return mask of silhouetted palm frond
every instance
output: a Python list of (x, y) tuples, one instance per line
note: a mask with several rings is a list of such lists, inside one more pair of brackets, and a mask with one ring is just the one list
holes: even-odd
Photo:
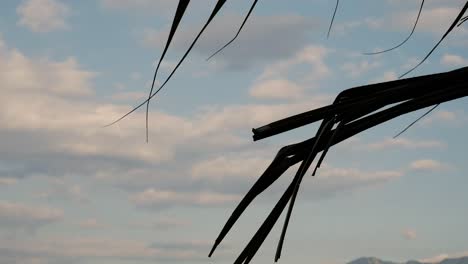
[[(302, 126), (321, 121), (320, 127), (313, 138), (281, 148), (271, 163), (243, 198), (228, 219), (216, 240), (209, 254), (210, 257), (221, 242), (251, 202), (287, 171), (292, 166), (301, 163), (292, 181), (268, 216), (234, 263), (238, 264), (250, 262), (270, 232), (289, 202), (289, 206), (276, 252), (275, 261), (280, 258), (284, 240), (293, 206), (303, 177), (319, 153), (322, 152), (311, 175), (315, 175), (330, 148), (335, 145), (359, 133), (397, 117), (427, 107), (434, 106), (423, 117), (442, 103), (460, 98), (468, 95), (468, 66), (454, 71), (410, 78), (362, 86), (345, 90), (338, 94), (333, 104), (286, 118), (252, 130), (254, 141), (276, 135)], [(158, 89), (153, 92), (159, 67), (168, 49), (189, 4), (191, 0), (179, 0), (167, 41), (155, 71), (151, 88), (147, 99), (127, 113), (109, 125), (115, 124), (146, 104), (146, 130), (148, 134), (148, 116), (149, 102), (168, 82), (185, 59), (207, 27), (225, 4), (227, 0), (218, 0), (208, 19), (191, 44), (169, 75)], [(463, 24), (468, 18), (464, 15), (468, 8), (468, 0), (442, 37), (418, 64), (400, 76), (405, 76), (423, 63), (452, 31), (455, 27)], [(220, 52), (235, 40), (243, 28), (259, 0), (254, 0), (235, 36), (208, 59)], [(383, 53), (398, 48), (410, 39), (416, 29), (424, 4), (422, 0), (416, 20), (408, 37), (399, 44), (389, 49), (369, 54)], [(327, 35), (329, 35), (339, 6), (339, 0), (337, 0)], [(402, 131), (402, 133), (420, 119), (419, 118)]]
[(366, 55), (374, 55), (383, 53), (391, 51), (396, 49), (400, 47), (410, 39), (414, 32), (419, 21), (420, 17), (425, 1), (426, 0), (422, 0), (420, 6), (415, 22), (411, 31), (409, 35), (400, 43), (391, 48), (386, 49), (381, 51), (364, 53), (362, 54)]
[[(292, 166), (300, 162), (300, 166), (293, 180), (265, 221), (239, 256), (235, 263), (248, 263), (265, 239), (280, 216), (289, 200), (290, 204), (276, 254), (275, 260), (279, 259), (288, 221), (300, 183), (307, 170), (318, 153), (323, 152), (316, 166), (315, 172), (329, 148), (334, 145), (368, 129), (405, 114), (437, 104), (468, 96), (468, 66), (454, 71), (411, 78), (363, 86), (349, 89), (340, 93), (333, 104), (280, 120), (253, 130), (255, 141), (322, 120), (321, 126), (314, 137), (305, 141), (283, 147), (277, 154), (270, 165), (240, 202), (224, 226), (211, 251), (210, 256), (250, 203)], [(334, 123), (338, 123), (337, 127), (332, 129)], [(380, 110), (394, 104), (396, 105)]]

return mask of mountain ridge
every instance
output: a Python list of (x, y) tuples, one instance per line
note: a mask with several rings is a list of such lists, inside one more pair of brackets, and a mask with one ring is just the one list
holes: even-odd
[(468, 264), (468, 256), (462, 256), (464, 257), (452, 258), (446, 258), (440, 261), (434, 262), (426, 262), (415, 260), (411, 260), (404, 262), (396, 262), (384, 260), (374, 257), (361, 257), (350, 262), (346, 263), (347, 264)]

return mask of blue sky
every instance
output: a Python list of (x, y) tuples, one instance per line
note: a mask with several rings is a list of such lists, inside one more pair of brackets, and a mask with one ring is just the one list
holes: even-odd
[[(237, 203), (267, 166), (281, 146), (300, 141), (314, 134), (317, 126), (308, 126), (286, 134), (256, 142), (251, 141), (251, 129), (281, 118), (331, 103), (338, 91), (358, 85), (394, 79), (419, 62), (439, 39), (464, 1), (458, 0), (428, 0), (413, 38), (398, 50), (375, 56), (366, 56), (361, 53), (392, 47), (407, 36), (418, 11), (419, 1), (383, 0), (342, 1), (330, 39), (325, 36), (335, 3), (323, 0), (285, 2), (278, 0), (260, 1), (245, 29), (230, 47), (209, 61), (204, 60), (232, 37), (250, 5), (249, 1), (229, 1), (172, 80), (151, 104), (149, 142), (145, 142), (144, 111), (139, 111), (111, 127), (102, 128), (139, 103), (148, 93), (155, 63), (161, 55), (177, 0), (99, 0), (93, 1), (25, 0), (2, 2), (0, 10), (0, 171), (0, 263), (232, 263), (262, 222), (289, 182), (291, 172), (255, 201), (210, 260), (207, 255), (214, 240)], [(343, 264), (360, 256), (374, 256), (396, 261), (412, 259), (432, 260), (449, 256), (468, 255), (467, 166), (463, 136), (468, 133), (466, 98), (444, 104), (397, 139), (391, 138), (425, 111), (409, 114), (370, 130), (333, 148), (316, 177), (304, 178), (285, 242), (281, 263)], [(468, 65), (468, 31), (460, 26), (412, 76), (450, 70)], [(164, 62), (159, 80), (165, 78), (205, 21), (215, 1), (193, 0)], [(255, 263), (272, 263), (281, 228), (278, 223), (255, 258)]]

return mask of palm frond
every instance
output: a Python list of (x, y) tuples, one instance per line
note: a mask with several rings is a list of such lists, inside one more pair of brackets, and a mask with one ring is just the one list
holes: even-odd
[[(278, 153), (270, 165), (235, 209), (220, 233), (210, 254), (210, 257), (216, 248), (254, 198), (266, 189), (292, 166), (300, 162), (301, 164), (293, 180), (268, 216), (234, 263), (249, 263), (271, 230), (285, 208), (288, 202), (290, 203), (275, 256), (275, 262), (280, 258), (287, 227), (301, 181), (310, 165), (318, 153), (322, 151), (322, 156), (314, 170), (314, 174), (322, 161), (325, 153), (333, 146), (357, 134), (402, 115), (434, 105), (468, 96), (468, 66), (454, 71), (410, 78), (352, 88), (342, 92), (331, 105), (277, 121), (254, 130), (254, 139), (259, 139), (285, 132), (307, 124), (322, 120), (322, 123), (314, 137), (302, 142), (283, 147)], [(336, 129), (331, 128), (337, 123)]]
[(396, 49), (403, 45), (404, 44), (410, 39), (414, 32), (419, 21), (420, 17), (424, 4), (424, 2), (426, 1), (422, 0), (415, 22), (410, 33), (403, 41), (396, 45), (390, 48), (380, 51), (375, 52), (363, 53), (365, 55), (373, 55), (385, 53)]
[(327, 34), (327, 38), (329, 38), (331, 31), (335, 18), (339, 5), (339, 0), (337, 0), (336, 3), (332, 17), (331, 21), (330, 22)]
[(190, 1), (191, 0), (180, 0), (173, 20), (169, 35), (167, 40), (162, 54), (155, 70), (152, 82), (151, 87), (146, 104), (146, 140), (148, 143), (148, 120), (149, 110), (150, 98), (153, 92), (154, 87), (157, 76), (158, 71), (161, 64), (169, 47), (177, 29)]
[[(208, 26), (212, 21), (214, 17), (215, 17), (226, 2), (226, 0), (218, 0), (208, 19), (191, 44), (187, 50), (166, 79), (158, 89), (153, 93), (144, 101), (122, 116), (113, 122), (105, 126), (110, 126), (120, 121), (131, 114), (137, 110), (142, 106), (146, 104), (165, 86), (186, 58), (191, 51), (198, 40)], [(180, 7), (181, 2), (188, 2), (191, 0), (180, 0), (179, 5)], [(174, 23), (179, 20), (174, 18), (173, 26), (174, 28)], [(180, 13), (180, 20), (184, 13)]]
[[(292, 181), (278, 201), (275, 206), (236, 260), (236, 264), (247, 263), (251, 261), (279, 218), (289, 201), (289, 205), (275, 255), (275, 262), (280, 258), (288, 226), (294, 205), (302, 179), (318, 154), (322, 152), (311, 175), (315, 175), (317, 171), (331, 147), (355, 135), (402, 115), (421, 109), (432, 106), (433, 108), (402, 131), (403, 132), (442, 103), (468, 96), (468, 66), (452, 71), (356, 87), (342, 91), (331, 105), (319, 108), (276, 121), (258, 128), (252, 129), (254, 141), (259, 140), (295, 129), (315, 122), (322, 121), (315, 136), (304, 141), (286, 146), (280, 149), (271, 163), (243, 198), (228, 219), (217, 238), (209, 254), (210, 257), (240, 217), (253, 200), (284, 174), (291, 166), (301, 163)], [(218, 0), (208, 19), (189, 47), (165, 80), (157, 90), (153, 92), (159, 68), (191, 0), (179, 0), (166, 44), (155, 70), (150, 91), (146, 100), (109, 125), (117, 123), (146, 104), (146, 133), (148, 141), (148, 117), (150, 100), (166, 85), (189, 54), (200, 37), (224, 5), (227, 0)], [(418, 64), (400, 76), (401, 79), (421, 65), (453, 30), (457, 26), (462, 25), (468, 18), (464, 15), (468, 7), (468, 0), (443, 36)], [(235, 36), (208, 59), (220, 52), (229, 45), (237, 38), (244, 27), (258, 1), (254, 0)], [(368, 54), (383, 53), (400, 47), (410, 39), (416, 29), (424, 4), (422, 0), (417, 17), (409, 36), (399, 44), (389, 49)], [(327, 35), (329, 37), (339, 5), (339, 0), (337, 0)]]
[(427, 60), (427, 59), (435, 50), (450, 33), (459, 23), (463, 23), (465, 21), (459, 22), (461, 21), (463, 16), (468, 8), (468, 1), (467, 1), (453, 22), (448, 29), (441, 38), (435, 45), (419, 63), (400, 76), (400, 78), (407, 75), (408, 74), (414, 70)]
[(250, 16), (258, 1), (259, 0), (254, 0), (254, 1), (249, 10), (242, 23), (234, 37), (228, 42), (214, 53), (206, 59), (207, 61), (209, 60), (223, 50), (233, 42), (235, 41), (235, 40), (239, 35), (246, 23)]

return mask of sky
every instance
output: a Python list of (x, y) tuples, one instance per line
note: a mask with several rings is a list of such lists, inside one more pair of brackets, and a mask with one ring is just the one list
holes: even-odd
[[(148, 94), (155, 65), (163, 49), (177, 4), (176, 0), (29, 0), (0, 2), (0, 264), (75, 263), (79, 264), (178, 263), (232, 263), (248, 242), (286, 188), (294, 172), (294, 167), (251, 205), (212, 257), (207, 257), (212, 244), (236, 205), (268, 165), (281, 147), (312, 137), (318, 126), (311, 125), (254, 143), (251, 138), (251, 129), (282, 118), (331, 103), (338, 92), (358, 85), (393, 80), (418, 63), (441, 37), (464, 2), (460, 0), (427, 0), (414, 35), (405, 45), (391, 52), (373, 56), (361, 54), (389, 48), (403, 40), (411, 30), (420, 2), (396, 0), (364, 0), (342, 1), (330, 37), (326, 37), (335, 2), (322, 0), (260, 1), (240, 36), (231, 46), (210, 60), (205, 59), (233, 37), (252, 1), (228, 1), (169, 83), (150, 104), (149, 143), (145, 139), (145, 113), (140, 110), (111, 127), (104, 127), (141, 102)], [(403, 116), (360, 134), (332, 148), (317, 176), (304, 178), (290, 223), (280, 263), (344, 264), (361, 256), (373, 256), (394, 261), (419, 260), (434, 261), (441, 258), (468, 255), (467, 165), (464, 135), (468, 134), (468, 102), (464, 98), (442, 105), (398, 138), (391, 138), (427, 110), (422, 110)], [(465, 25), (455, 29), (430, 58), (407, 77), (451, 70), (468, 65), (468, 32)], [(205, 22), (216, 1), (193, 0), (162, 66), (158, 83), (164, 80)], [(272, 263), (283, 220), (282, 216), (255, 257), (254, 263)]]

